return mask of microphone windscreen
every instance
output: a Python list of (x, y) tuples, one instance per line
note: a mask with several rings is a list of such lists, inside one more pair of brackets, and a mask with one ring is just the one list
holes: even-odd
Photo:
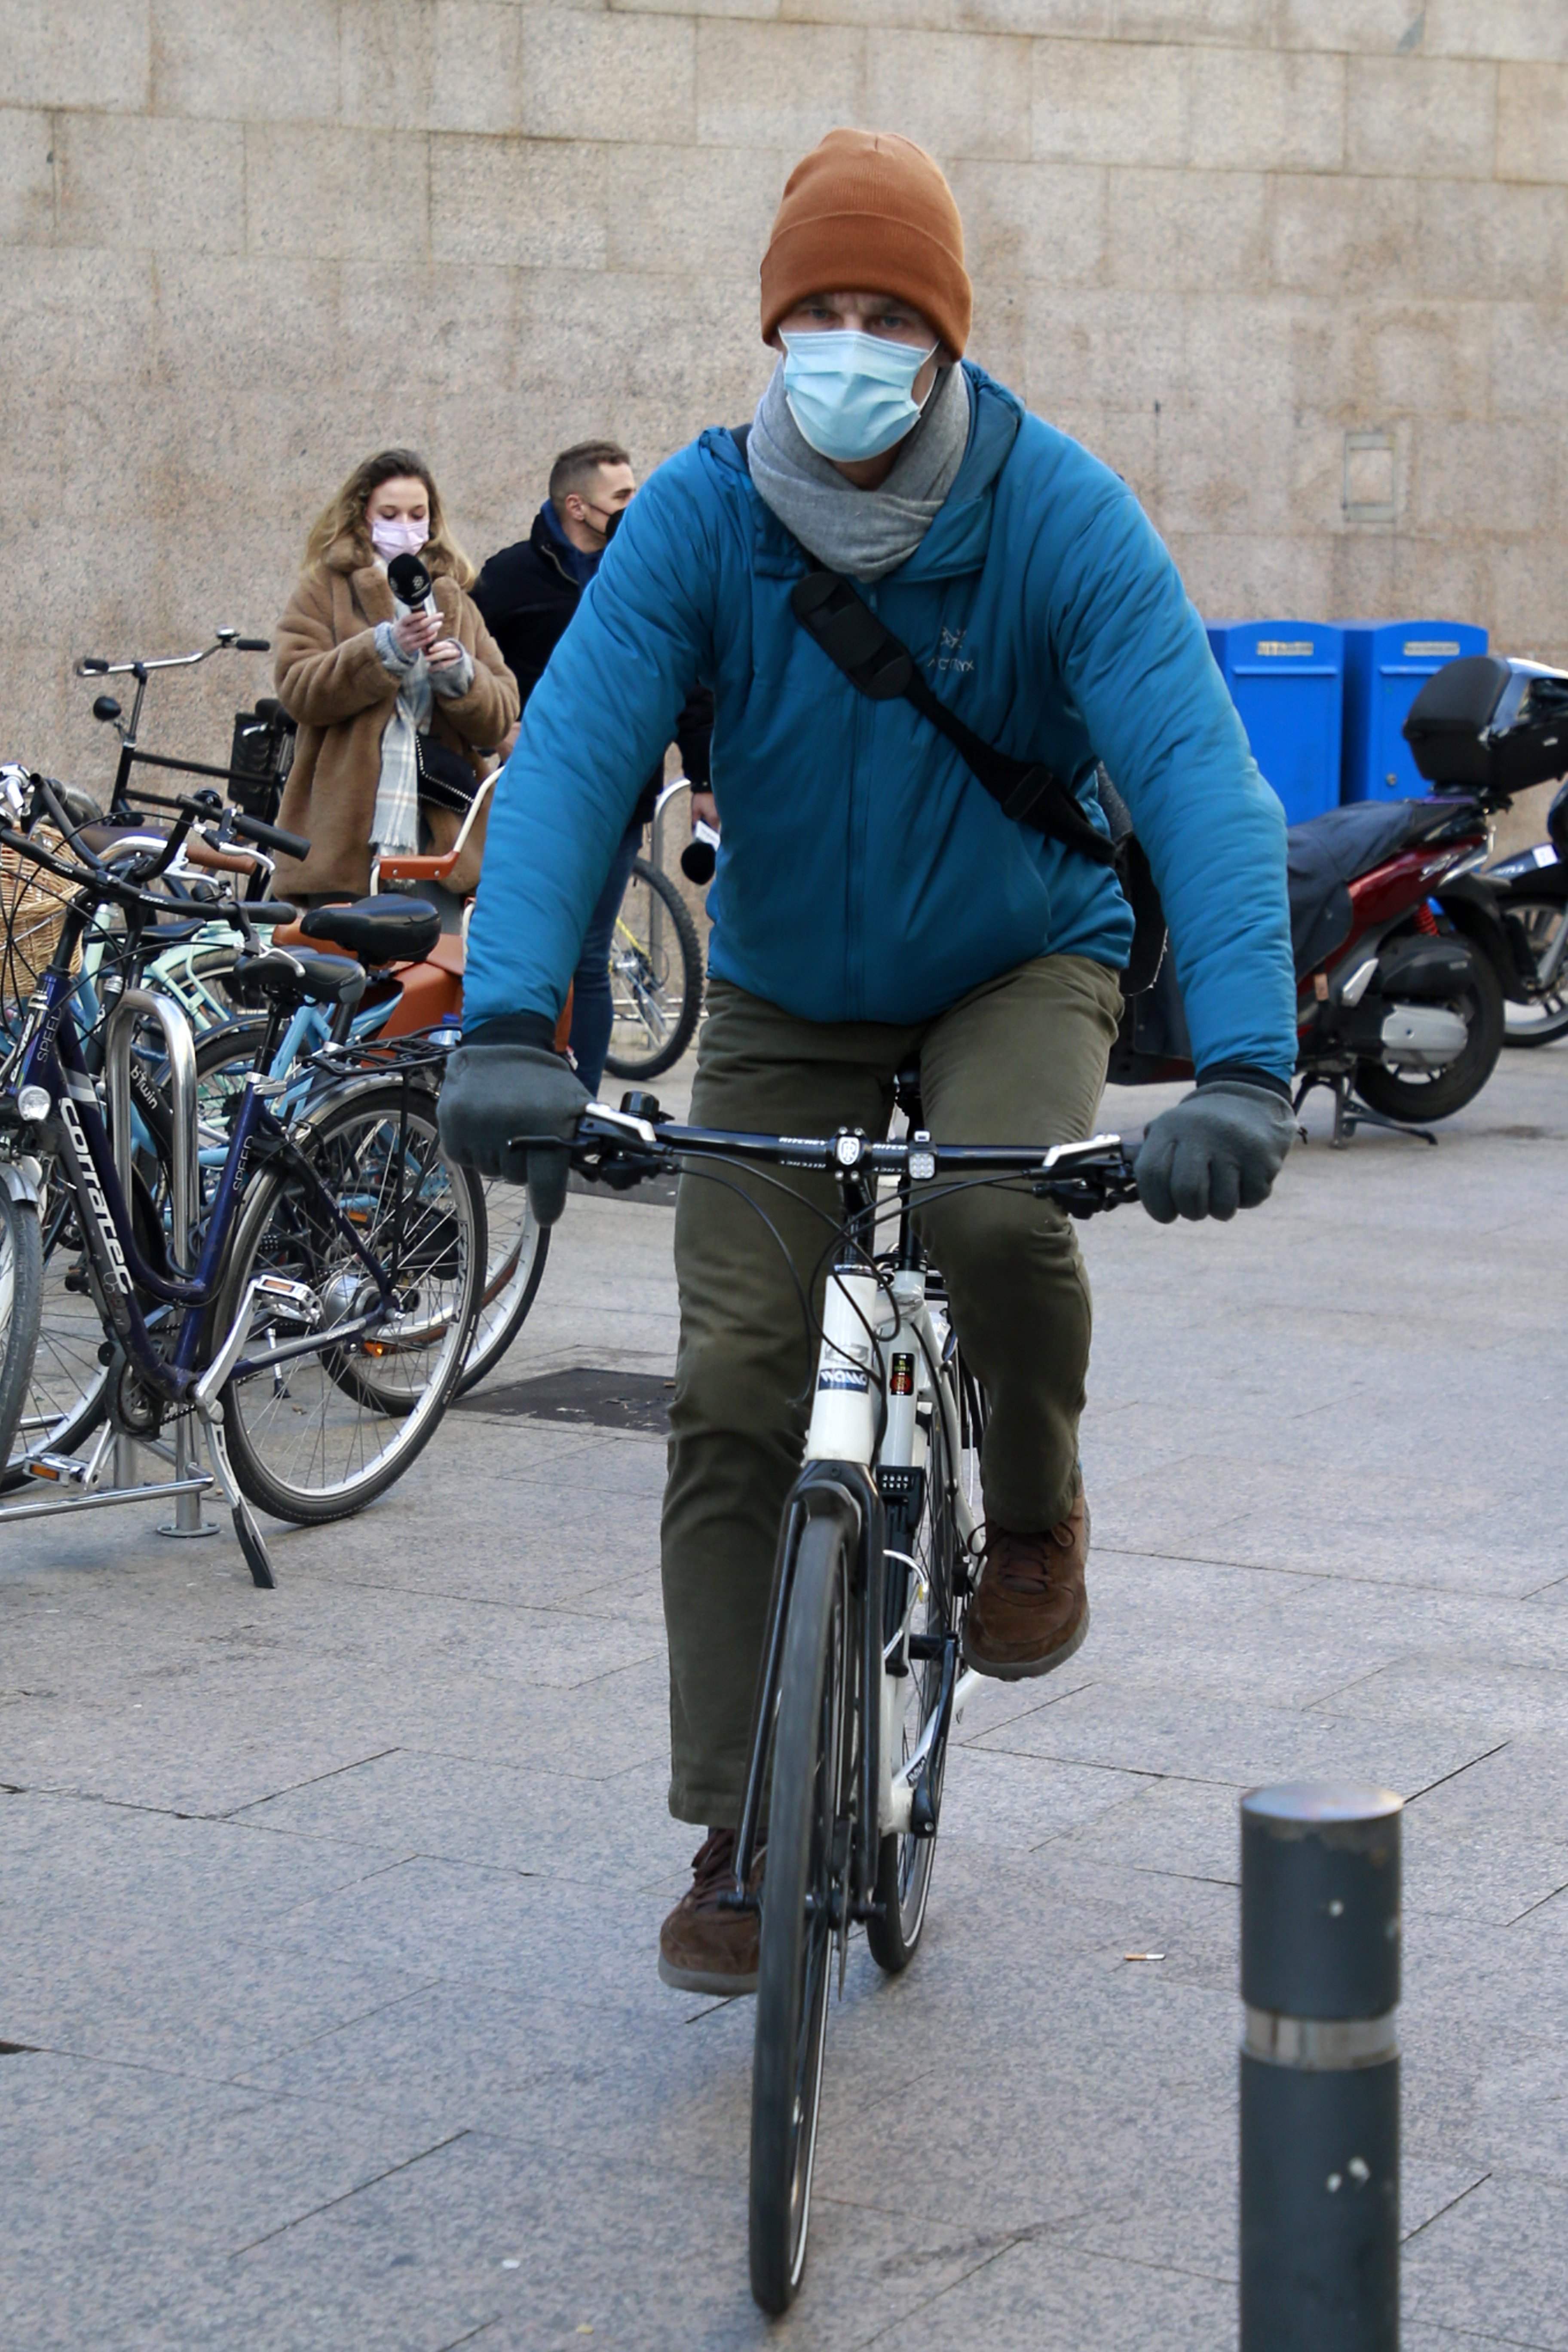
[(423, 604), (432, 593), (431, 576), (417, 554), (405, 551), (393, 557), (387, 566), (387, 577), (394, 593), (402, 603), (412, 610)]

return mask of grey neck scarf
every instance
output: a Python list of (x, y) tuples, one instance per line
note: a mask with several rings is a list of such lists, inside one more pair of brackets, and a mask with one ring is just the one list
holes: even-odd
[(746, 449), (750, 471), (759, 496), (798, 541), (827, 567), (858, 580), (874, 583), (899, 568), (913, 554), (952, 489), (967, 447), (970, 411), (968, 387), (960, 365), (943, 371), (920, 422), (903, 443), (886, 482), (875, 491), (856, 488), (805, 440), (787, 405), (781, 364), (776, 367), (754, 415)]

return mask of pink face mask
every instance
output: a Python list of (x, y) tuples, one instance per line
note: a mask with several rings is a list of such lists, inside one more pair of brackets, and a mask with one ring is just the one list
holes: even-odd
[(426, 542), (429, 535), (427, 524), (390, 518), (376, 518), (370, 524), (370, 535), (376, 552), (385, 562), (401, 553), (418, 553)]

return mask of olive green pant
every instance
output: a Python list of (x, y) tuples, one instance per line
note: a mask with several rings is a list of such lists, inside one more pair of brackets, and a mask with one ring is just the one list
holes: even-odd
[[(832, 1179), (788, 1169), (744, 1176), (728, 1168), (681, 1179), (674, 1234), (681, 1323), (662, 1527), (663, 1595), (670, 1658), (673, 1814), (696, 1824), (733, 1826), (743, 1791), (750, 1718), (782, 1510), (802, 1458), (815, 1355), (781, 1241), (820, 1313), (832, 1230), (816, 1211), (837, 1208)], [(931, 1022), (910, 1025), (807, 1023), (722, 982), (712, 982), (693, 1097), (693, 1123), (736, 1130), (823, 1136), (846, 1124), (882, 1137), (891, 1116), (895, 1073), (919, 1058), (925, 1119), (937, 1142), (1053, 1144), (1091, 1133), (1121, 1001), (1115, 974), (1085, 958), (1039, 958), (976, 990)], [(921, 1234), (948, 1284), (952, 1324), (991, 1407), (981, 1466), (987, 1517), (1019, 1532), (1053, 1526), (1070, 1507), (1090, 1336), (1089, 1291), (1069, 1219), (1054, 1204), (1016, 1192), (974, 1188), (921, 1210)]]

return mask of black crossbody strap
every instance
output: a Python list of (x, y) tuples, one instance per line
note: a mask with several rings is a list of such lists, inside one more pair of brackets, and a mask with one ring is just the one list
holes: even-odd
[(1111, 842), (1094, 826), (1068, 786), (1044, 763), (1026, 763), (981, 740), (931, 690), (910, 652), (865, 604), (844, 577), (825, 569), (806, 573), (793, 589), (790, 601), (796, 619), (858, 691), (874, 700), (905, 699), (956, 749), (979, 782), (1008, 816), (1104, 865), (1112, 864), (1115, 853)]

